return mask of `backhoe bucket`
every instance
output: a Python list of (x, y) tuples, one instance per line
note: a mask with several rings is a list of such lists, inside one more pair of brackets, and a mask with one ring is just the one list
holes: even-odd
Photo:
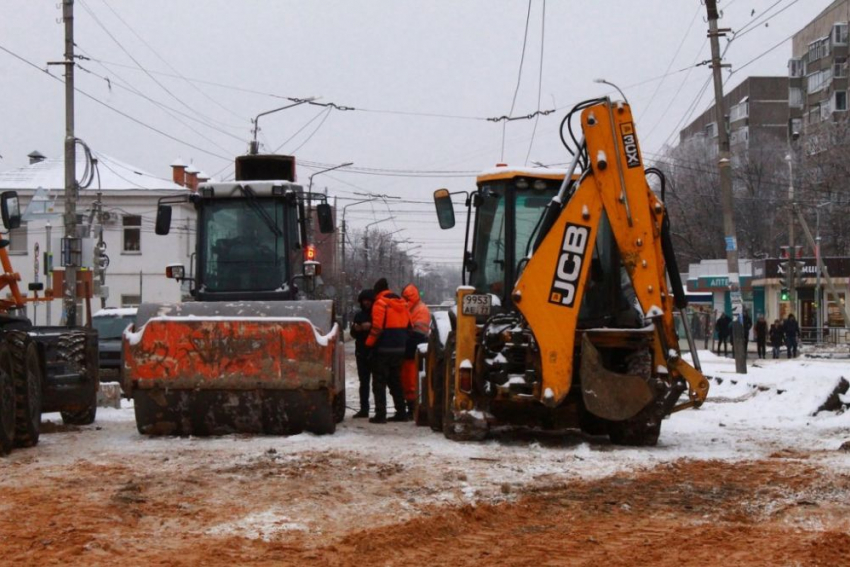
[[(232, 433), (294, 434), (305, 430), (317, 433), (333, 433), (335, 422), (333, 408), (335, 399), (344, 387), (337, 325), (332, 323), (332, 306), (330, 301), (283, 302), (188, 303), (177, 305), (144, 305), (140, 308), (136, 328), (127, 329), (124, 336), (125, 389), (133, 394), (138, 430), (146, 434), (189, 435), (212, 435)], [(320, 328), (330, 329), (322, 335)]]
[(622, 421), (632, 418), (653, 401), (654, 397), (646, 377), (617, 373), (604, 368), (599, 352), (586, 335), (582, 336), (580, 374), (582, 394), (586, 409), (596, 416), (613, 421)]

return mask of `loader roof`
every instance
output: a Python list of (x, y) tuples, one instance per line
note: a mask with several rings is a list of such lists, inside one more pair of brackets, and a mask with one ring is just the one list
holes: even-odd
[(198, 193), (203, 194), (204, 188), (212, 188), (216, 198), (240, 198), (245, 196), (238, 187), (249, 187), (259, 196), (269, 196), (273, 195), (273, 188), (278, 187), (283, 187), (285, 191), (290, 190), (300, 194), (304, 188), (299, 184), (283, 180), (274, 180), (272, 181), (244, 181), (209, 183), (204, 183), (198, 187)]
[(526, 167), (499, 166), (482, 172), (477, 177), (477, 182), (480, 183), (489, 181), (504, 180), (511, 179), (517, 177), (528, 177), (555, 180), (563, 180), (567, 172), (565, 169), (553, 169), (537, 167)]

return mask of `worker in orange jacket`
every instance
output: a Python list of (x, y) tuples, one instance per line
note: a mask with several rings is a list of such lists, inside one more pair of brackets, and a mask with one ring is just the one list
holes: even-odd
[(430, 334), (431, 316), (427, 306), (421, 299), (419, 291), (414, 284), (409, 284), (402, 290), (402, 296), (406, 301), (409, 309), (412, 328), (408, 336), (408, 341), (401, 373), (401, 382), (408, 413), (413, 415), (418, 388), (418, 370), (415, 360), (415, 355), (419, 344), (426, 343)]
[(373, 393), (375, 401), (375, 416), (368, 420), (372, 423), (386, 423), (386, 391), (388, 387), (397, 412), (389, 421), (406, 421), (407, 417), (401, 383), (401, 368), (404, 358), (410, 324), (410, 317), (406, 301), (390, 291), (386, 278), (381, 278), (374, 284), (375, 299), (372, 309), (372, 324), (366, 342), (366, 346), (373, 349), (372, 372)]

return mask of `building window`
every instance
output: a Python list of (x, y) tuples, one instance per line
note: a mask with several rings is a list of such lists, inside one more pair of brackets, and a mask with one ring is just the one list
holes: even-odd
[(802, 118), (795, 118), (791, 120), (790, 134), (794, 134), (802, 134)]
[(716, 121), (708, 124), (705, 128), (706, 137), (715, 138), (718, 136), (717, 126)]
[(24, 255), (28, 253), (28, 234), (27, 223), (22, 221), (19, 227), (10, 231), (9, 234), (9, 240), (10, 242), (8, 250), (10, 254)]
[(833, 32), (832, 34), (833, 44), (838, 45), (846, 45), (848, 42), (848, 23), (838, 23), (833, 26)]
[(803, 105), (803, 101), (802, 90), (798, 87), (789, 87), (789, 107), (794, 108), (801, 108)]
[(123, 252), (141, 252), (141, 216), (135, 215), (127, 215), (123, 217)]
[(805, 76), (805, 69), (806, 67), (804, 59), (790, 59), (788, 63), (788, 74), (790, 78), (802, 77)]
[(730, 117), (731, 123), (748, 117), (749, 109), (749, 103), (745, 100), (739, 103), (731, 108)]
[(844, 316), (842, 307), (845, 305), (846, 297), (845, 292), (838, 292), (837, 295), (838, 302), (834, 302), (834, 297), (831, 293), (825, 294), (827, 298), (826, 304), (827, 308), (827, 320), (830, 327), (844, 327)]
[(847, 71), (846, 58), (842, 58), (836, 57), (834, 61), (833, 70), (833, 77), (838, 78), (843, 78), (847, 76)]
[(836, 91), (834, 94), (833, 107), (834, 105), (834, 111), (838, 112), (842, 112), (847, 111), (847, 91)]
[(121, 294), (121, 307), (138, 307), (141, 303), (141, 296), (136, 294), (127, 294), (129, 295)]

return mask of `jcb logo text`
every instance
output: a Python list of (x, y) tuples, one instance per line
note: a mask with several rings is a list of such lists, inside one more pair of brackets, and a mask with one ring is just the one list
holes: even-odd
[(574, 305), (576, 297), (576, 289), (582, 270), (590, 233), (590, 228), (585, 226), (567, 223), (551, 287), (549, 302), (569, 307)]
[(641, 164), (637, 142), (632, 123), (626, 123), (621, 125), (621, 131), (622, 141), (626, 158), (627, 167), (630, 168), (639, 167)]

